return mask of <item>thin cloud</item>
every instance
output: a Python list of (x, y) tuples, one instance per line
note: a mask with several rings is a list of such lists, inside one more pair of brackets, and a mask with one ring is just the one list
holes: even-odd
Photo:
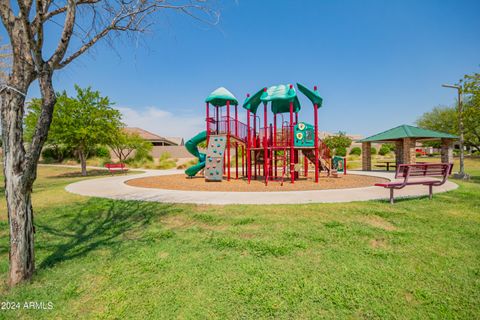
[(135, 109), (128, 107), (121, 107), (117, 108), (123, 115), (123, 122), (130, 127), (139, 127), (157, 134), (161, 136), (170, 136), (183, 137), (187, 139), (195, 135), (200, 131), (205, 130), (204, 125), (204, 120), (201, 115), (196, 116), (192, 115), (173, 114), (169, 111), (164, 110), (160, 108), (151, 106), (141, 109)]

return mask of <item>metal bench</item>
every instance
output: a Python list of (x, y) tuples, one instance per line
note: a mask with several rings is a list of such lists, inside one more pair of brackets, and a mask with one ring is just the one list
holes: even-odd
[(114, 173), (119, 171), (122, 172), (126, 172), (128, 171), (128, 167), (127, 169), (124, 163), (113, 164), (115, 163), (107, 163), (109, 164), (105, 164), (105, 166), (109, 171), (109, 172), (113, 174)]
[[(400, 164), (397, 168), (395, 176), (395, 179), (403, 179), (403, 181), (395, 181), (384, 183), (378, 183), (374, 185), (390, 189), (390, 203), (394, 204), (394, 189), (401, 189), (409, 185), (429, 185), (429, 198), (432, 199), (433, 193), (433, 186), (439, 186), (444, 184), (451, 173), (452, 172), (453, 164), (439, 163), (423, 163), (421, 164)], [(440, 177), (435, 179), (430, 177)]]

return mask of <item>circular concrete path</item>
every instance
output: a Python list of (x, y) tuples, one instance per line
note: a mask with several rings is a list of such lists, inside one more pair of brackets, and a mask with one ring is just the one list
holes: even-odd
[[(174, 203), (213, 204), (217, 205), (234, 204), (293, 204), (316, 203), (331, 203), (388, 199), (390, 190), (376, 186), (357, 188), (301, 191), (265, 192), (225, 192), (203, 191), (190, 191), (170, 190), (135, 187), (124, 184), (128, 180), (146, 177), (183, 173), (183, 170), (145, 170), (137, 175), (116, 175), (111, 177), (85, 180), (68, 185), (65, 189), (70, 192), (86, 196), (98, 197), (122, 200), (135, 200)], [(395, 197), (411, 197), (428, 195), (428, 186), (416, 185), (399, 190), (395, 190)], [(394, 173), (373, 171), (368, 172), (362, 171), (349, 171), (349, 174), (369, 175), (394, 180)], [(434, 188), (434, 193), (446, 192), (457, 188), (458, 184), (448, 181), (444, 185)]]

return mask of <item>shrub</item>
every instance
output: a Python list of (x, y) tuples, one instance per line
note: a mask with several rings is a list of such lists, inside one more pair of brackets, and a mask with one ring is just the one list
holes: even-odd
[(345, 157), (347, 153), (347, 149), (345, 147), (341, 146), (335, 149), (335, 155)]
[(73, 158), (74, 156), (72, 150), (67, 148), (63, 146), (50, 145), (50, 146), (45, 147), (42, 152), (42, 157), (44, 162), (50, 163), (55, 162), (61, 162), (66, 158)]
[(371, 155), (376, 155), (377, 153), (377, 151), (375, 147), (371, 147)]
[(389, 148), (390, 151), (395, 151), (395, 144), (391, 143), (386, 143), (382, 145), (382, 147), (384, 146)]
[(169, 159), (165, 160), (161, 160), (156, 167), (158, 169), (171, 169), (176, 167), (176, 162), (172, 159)]
[(167, 160), (171, 158), (171, 154), (167, 152), (165, 152), (161, 154), (159, 158), (159, 161)]
[(361, 148), (359, 147), (354, 147), (350, 150), (349, 154), (352, 155), (359, 155), (357, 156), (361, 155)]
[(91, 155), (94, 156), (96, 156), (102, 158), (110, 158), (110, 152), (108, 148), (104, 146), (99, 146), (93, 151), (95, 152)]
[(378, 153), (383, 156), (388, 154), (391, 151), (388, 145), (383, 144), (380, 148)]

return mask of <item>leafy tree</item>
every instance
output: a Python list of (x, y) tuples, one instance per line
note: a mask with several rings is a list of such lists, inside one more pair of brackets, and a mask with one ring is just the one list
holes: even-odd
[(376, 155), (377, 153), (377, 149), (376, 148), (372, 146), (371, 149), (371, 153), (370, 151), (371, 155)]
[(457, 111), (452, 107), (440, 107), (436, 107), (431, 111), (424, 113), (421, 117), (417, 119), (416, 123), (419, 127), (442, 132), (453, 134), (458, 134), (458, 118)]
[[(63, 147), (74, 151), (80, 162), (83, 176), (87, 176), (86, 161), (91, 151), (94, 151), (97, 145), (101, 145), (108, 144), (117, 133), (119, 129), (122, 125), (121, 120), (121, 113), (117, 110), (111, 107), (112, 104), (108, 97), (102, 97), (98, 91), (93, 91), (90, 87), (85, 89), (75, 86), (76, 94), (76, 98), (68, 97), (65, 92), (58, 95), (56, 105), (47, 143), (58, 148)], [(25, 133), (27, 142), (31, 139), (41, 110), (41, 101), (35, 98), (29, 106), (29, 112), (25, 120)]]
[(357, 156), (361, 155), (361, 151), (362, 151), (360, 147), (354, 147), (350, 150), (349, 154), (352, 155), (357, 155)]
[(385, 143), (381, 146), (389, 147), (387, 148), (391, 151), (395, 151), (395, 144), (391, 143)]
[[(347, 137), (345, 132), (343, 132), (339, 131), (338, 134), (326, 137), (324, 140), (325, 144), (327, 145), (330, 150), (335, 150), (335, 154), (338, 154), (338, 149), (343, 149), (339, 151), (342, 152), (344, 149), (349, 148), (352, 142), (351, 138)], [(346, 149), (345, 151), (345, 156), (346, 154)]]
[(465, 75), (463, 79), (459, 82), (462, 84), (464, 94), (466, 95), (465, 100), (463, 116), (465, 145), (475, 148), (476, 150), (480, 152), (480, 73), (476, 73), (469, 75)]
[(464, 137), (466, 146), (474, 148), (480, 152), (480, 98), (475, 97), (468, 100), (465, 104), (463, 117), (464, 127)]
[(338, 146), (340, 147), (335, 148), (335, 155), (345, 157), (347, 153), (347, 149), (343, 146)]
[(381, 155), (383, 156), (389, 153), (391, 152), (389, 151), (391, 151), (389, 146), (385, 144), (383, 144), (380, 148), (378, 152), (380, 156)]
[(463, 88), (463, 92), (468, 95), (472, 95), (478, 99), (480, 99), (480, 73), (474, 73), (470, 75), (465, 75), (463, 79), (460, 80), (460, 84), (461, 84)]
[[(60, 162), (68, 155), (73, 155), (73, 151), (70, 147), (65, 145), (59, 140), (59, 136), (56, 131), (59, 127), (54, 127), (50, 132), (48, 138), (45, 143), (46, 147), (42, 152), (48, 158), (50, 158)], [(27, 142), (31, 142), (35, 133), (35, 128), (42, 109), (42, 100), (34, 97), (28, 105), (27, 110), (27, 114), (24, 121), (24, 140)], [(65, 105), (70, 98), (69, 98), (65, 92), (57, 94), (57, 105)], [(56, 108), (54, 112), (53, 118), (57, 118), (61, 117), (61, 113), (59, 112), (59, 108)]]
[(135, 133), (130, 133), (123, 131), (125, 130), (119, 129), (108, 144), (114, 154), (116, 155), (120, 162), (125, 161), (135, 150), (135, 155), (137, 156), (145, 154), (149, 154), (153, 146), (151, 143), (145, 140)]

